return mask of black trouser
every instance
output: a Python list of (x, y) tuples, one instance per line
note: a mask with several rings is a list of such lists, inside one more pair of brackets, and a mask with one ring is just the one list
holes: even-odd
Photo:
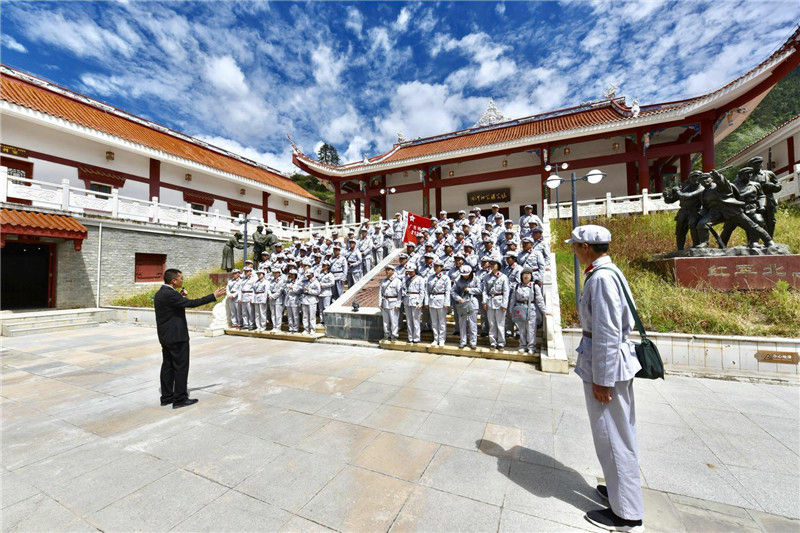
[(685, 245), (687, 232), (691, 235), (693, 245), (697, 245), (699, 242), (696, 225), (699, 217), (699, 213), (686, 210), (679, 210), (675, 218), (676, 224), (676, 244), (678, 250), (683, 250)]
[(160, 375), (161, 387), (161, 402), (180, 402), (188, 398), (187, 385), (189, 366), (189, 341), (166, 344), (162, 344), (162, 363)]

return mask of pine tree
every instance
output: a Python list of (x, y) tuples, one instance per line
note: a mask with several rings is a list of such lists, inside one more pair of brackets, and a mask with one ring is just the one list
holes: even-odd
[(324, 142), (320, 148), (318, 152), (318, 160), (323, 163), (333, 165), (338, 165), (340, 161), (337, 149), (334, 146)]

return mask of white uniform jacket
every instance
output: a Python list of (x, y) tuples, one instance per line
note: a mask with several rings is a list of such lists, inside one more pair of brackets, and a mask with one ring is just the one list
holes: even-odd
[(483, 294), (483, 303), (488, 305), (489, 309), (494, 309), (507, 308), (510, 292), (510, 286), (508, 278), (501, 272), (494, 273), (490, 271), (484, 279)]
[(424, 277), (416, 274), (413, 278), (406, 278), (406, 285), (403, 294), (403, 298), (404, 304), (415, 306), (425, 305), (427, 302), (427, 298), (426, 281)]
[(301, 285), (301, 281), (297, 279), (293, 281), (287, 279), (285, 289), (284, 305), (288, 307), (297, 307), (301, 305), (301, 298), (303, 289)]
[(402, 278), (395, 274), (390, 278), (382, 280), (379, 291), (379, 300), (378, 304), (381, 309), (396, 309), (400, 307), (402, 303), (404, 290), (404, 284)]
[(402, 240), (404, 236), (405, 230), (405, 226), (402, 219), (400, 220), (394, 220), (392, 224), (392, 238), (396, 240)]
[(302, 290), (301, 303), (303, 305), (317, 304), (321, 291), (320, 281), (313, 277), (310, 281), (306, 278), (301, 285)]
[(332, 257), (329, 271), (334, 277), (335, 281), (345, 281), (347, 274), (347, 261), (344, 256), (340, 254), (338, 257)]
[(237, 279), (231, 278), (228, 282), (226, 286), (226, 293), (228, 297), (232, 297), (233, 301), (238, 301), (239, 294), (239, 290), (241, 283), (241, 277)]
[(270, 282), (268, 293), (268, 298), (271, 300), (275, 300), (282, 303), (284, 295), (286, 279), (282, 274), (277, 279), (273, 277)]
[(333, 276), (330, 272), (321, 272), (319, 275), (320, 292), (319, 297), (328, 297), (332, 296), (332, 288), (335, 284), (335, 280)]
[(266, 277), (262, 280), (257, 279), (253, 286), (254, 290), (254, 303), (258, 304), (262, 304), (267, 303), (267, 294), (269, 287), (269, 282)]
[(254, 299), (254, 286), (256, 279), (252, 274), (249, 278), (242, 278), (242, 281), (240, 285), (240, 292), (239, 301), (243, 303), (253, 303)]
[(428, 306), (435, 308), (442, 308), (450, 305), (450, 299), (451, 281), (450, 277), (442, 272), (431, 275), (427, 282)]
[[(579, 317), (583, 333), (577, 351), (576, 373), (585, 382), (610, 387), (614, 387), (616, 382), (631, 380), (641, 367), (635, 353), (634, 344), (627, 338), (634, 326), (633, 316), (628, 306), (619, 280), (613, 272), (605, 268), (618, 270), (609, 256), (601, 256), (592, 265), (592, 271), (587, 277), (578, 307)], [(626, 289), (631, 293), (626, 281), (624, 281)]]

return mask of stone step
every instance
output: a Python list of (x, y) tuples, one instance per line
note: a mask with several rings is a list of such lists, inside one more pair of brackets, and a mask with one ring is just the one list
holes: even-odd
[(266, 338), (276, 340), (287, 340), (299, 342), (315, 342), (318, 338), (325, 337), (323, 333), (306, 334), (302, 333), (291, 333), (287, 331), (265, 331), (243, 330), (230, 328), (225, 330), (226, 335), (251, 337), (254, 338)]
[(108, 320), (109, 311), (92, 309), (86, 310), (62, 310), (46, 312), (16, 313), (5, 313), (0, 314), (0, 327), (12, 326), (36, 323), (41, 324), (58, 322), (62, 322), (66, 320), (93, 319), (100, 322), (104, 322)]
[(379, 342), (382, 349), (419, 352), (470, 357), (505, 360), (535, 363), (540, 361), (540, 354), (536, 353), (532, 354), (520, 353), (516, 350), (494, 350), (480, 346), (476, 349), (464, 348), (458, 348), (458, 345), (432, 346), (424, 342), (413, 344), (402, 341), (391, 341), (383, 340)]
[[(448, 330), (445, 340), (446, 344), (458, 345), (460, 341), (460, 336), (452, 334), (452, 331)], [(423, 331), (420, 335), (421, 343), (430, 343), (433, 339), (432, 332)], [(519, 340), (511, 336), (506, 336), (506, 346), (511, 347), (516, 349), (519, 345)], [(484, 337), (478, 336), (478, 345), (480, 346), (489, 347), (489, 340), (488, 336)], [(541, 334), (537, 334), (537, 342), (541, 344), (542, 338)], [(401, 333), (402, 336), (406, 336), (408, 333)]]
[(2, 334), (9, 337), (29, 335), (40, 333), (44, 333), (62, 331), (81, 328), (85, 328), (98, 326), (100, 323), (95, 320), (90, 318), (85, 319), (67, 320), (40, 323), (36, 322), (24, 324), (2, 325)]

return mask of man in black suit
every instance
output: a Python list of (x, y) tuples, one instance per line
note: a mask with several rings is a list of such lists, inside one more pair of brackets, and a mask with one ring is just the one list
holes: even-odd
[(225, 288), (218, 288), (213, 293), (198, 299), (186, 299), (186, 292), (182, 289), (183, 277), (181, 271), (174, 269), (167, 269), (164, 274), (164, 284), (154, 296), (154, 304), (159, 342), (162, 347), (163, 358), (160, 375), (161, 387), (161, 406), (172, 404), (174, 409), (194, 404), (198, 399), (188, 399), (187, 384), (189, 365), (189, 337), (185, 309), (197, 307), (214, 301), (225, 293)]

